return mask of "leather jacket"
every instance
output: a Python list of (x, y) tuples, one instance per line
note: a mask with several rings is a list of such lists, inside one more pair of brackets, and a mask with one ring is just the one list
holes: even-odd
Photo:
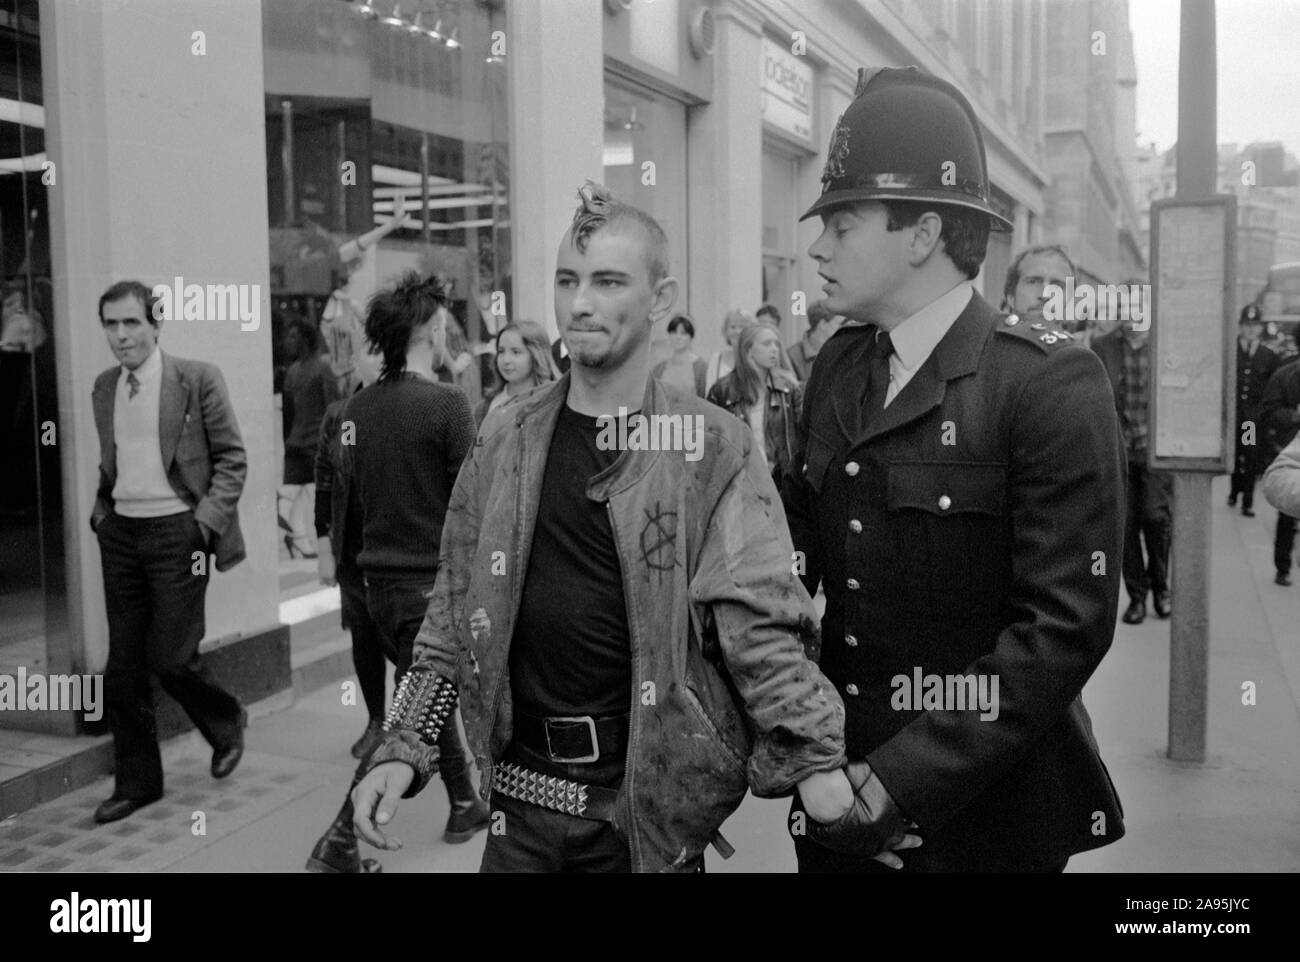
[[(788, 385), (769, 376), (765, 392), (767, 405), (763, 422), (765, 451), (771, 472), (779, 485), (780, 479), (794, 464), (802, 443), (799, 431), (802, 391), (798, 384)], [(708, 400), (735, 415), (748, 425), (746, 405), (740, 397), (733, 372), (722, 378), (709, 390)]]
[[(810, 597), (792, 570), (793, 550), (780, 497), (744, 426), (699, 398), (682, 396), (650, 378), (641, 412), (698, 418), (705, 431), (698, 459), (676, 451), (625, 450), (611, 467), (590, 479), (588, 497), (606, 503), (622, 569), (632, 657), (629, 730), (625, 772), (615, 808), (614, 827), (628, 842), (634, 872), (688, 870), (749, 789), (762, 798), (786, 795), (807, 775), (843, 766), (844, 703), (814, 663), (819, 643), (818, 619)], [(442, 564), (415, 647), (413, 672), (430, 671), (456, 680), (468, 743), (483, 777), (483, 797), (489, 797), (493, 768), (512, 741), (513, 699), (510, 672), (510, 642), (521, 598), (551, 436), (570, 384), (568, 376), (485, 421), (452, 493), (441, 548)], [(372, 755), (372, 761), (405, 760), (418, 773), (408, 797), (428, 783), (433, 746), (422, 743), (414, 731), (397, 729)]]

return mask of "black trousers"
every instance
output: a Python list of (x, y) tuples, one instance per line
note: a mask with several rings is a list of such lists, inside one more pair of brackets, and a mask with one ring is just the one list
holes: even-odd
[(1130, 454), (1126, 490), (1127, 504), (1124, 549), (1122, 568), (1125, 585), (1131, 600), (1144, 602), (1148, 592), (1167, 592), (1169, 588), (1168, 575), (1168, 561), (1172, 523), (1172, 479), (1167, 473), (1150, 471), (1145, 464), (1145, 455)]
[(1275, 533), (1274, 544), (1274, 561), (1277, 572), (1283, 574), (1289, 574), (1292, 567), (1292, 555), (1295, 545), (1297, 525), (1297, 518), (1279, 512)]
[(109, 632), (109, 653), (105, 681), (108, 724), (114, 738), (116, 765), (116, 798), (147, 798), (162, 794), (163, 776), (149, 675), (156, 675), (163, 689), (180, 704), (214, 750), (230, 746), (240, 735), (241, 711), (239, 700), (219, 686), (197, 652), (205, 630), (205, 596), (211, 561), (192, 511), (156, 518), (130, 518), (110, 513), (96, 526), (101, 554)]
[(870, 873), (893, 874), (970, 873), (1062, 873), (1069, 858), (1048, 858), (1023, 853), (1009, 852), (995, 862), (984, 856), (974, 856), (958, 851), (923, 846), (897, 853), (903, 864), (902, 869), (892, 869), (873, 859), (845, 855), (831, 850), (810, 839), (803, 833), (795, 834), (796, 812), (806, 816), (796, 791), (787, 825), (794, 840), (799, 873), (865, 874)]
[[(572, 816), (493, 792), (491, 799), (492, 813), (480, 873), (627, 873), (632, 869), (628, 844), (615, 830), (611, 823)], [(590, 763), (561, 765), (565, 777), (588, 784), (616, 787), (621, 779), (625, 763), (625, 753), (617, 753)], [(546, 758), (515, 742), (507, 750), (505, 759), (532, 770), (545, 772)]]
[[(432, 574), (423, 580), (389, 580), (366, 577), (366, 607), (375, 626), (382, 649), (394, 659), (397, 684), (412, 665), (414, 643), (425, 614), (434, 583)], [(464, 779), (468, 768), (466, 753), (455, 718), (451, 716), (443, 726), (438, 738), (439, 758), (439, 772), (454, 802), (459, 796), (452, 791), (458, 779)]]
[(345, 558), (340, 560), (336, 570), (336, 577), (339, 586), (343, 627), (350, 631), (352, 660), (370, 722), (382, 722), (385, 715), (385, 687), (386, 659), (396, 665), (397, 650), (385, 650), (377, 628), (367, 609), (364, 577), (353, 561)]

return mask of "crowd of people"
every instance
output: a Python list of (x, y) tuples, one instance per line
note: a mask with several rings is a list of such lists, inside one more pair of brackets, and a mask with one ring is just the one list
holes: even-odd
[[(513, 320), (495, 333), (495, 384), (480, 398), (460, 379), (472, 364), (439, 279), (408, 272), (357, 309), (340, 297), (326, 332), (295, 324), (285, 385), (285, 484), (293, 487), (285, 546), (316, 557), (322, 582), (338, 586), (369, 722), (351, 752), (360, 761), (338, 812), (307, 859), (314, 872), (378, 872), (357, 840), (386, 852), (401, 844), (386, 832), (398, 804), (440, 774), (452, 808), (442, 837), (458, 843), (489, 827), (483, 871), (703, 871), (705, 848), (730, 849), (718, 829), (746, 794), (792, 797), (788, 829), (801, 872), (1062, 871), (1072, 855), (1121, 839), (1124, 817), (1079, 694), (1113, 641), (1121, 584), (1130, 596), (1124, 622), (1169, 616), (1169, 479), (1147, 466), (1151, 346), (1126, 291), (1114, 316), (1065, 325), (1044, 308), (1077, 269), (1062, 246), (1031, 246), (1012, 261), (998, 310), (974, 289), (991, 233), (1011, 226), (989, 203), (984, 151), (973, 109), (955, 87), (913, 69), (866, 71), (835, 131), (813, 216), (824, 226), (809, 252), (826, 283), (802, 337), (785, 349), (776, 307), (726, 313), (723, 348), (707, 360), (694, 353), (695, 321), (681, 312), (663, 230), (652, 216), (589, 182), (558, 249), (553, 298), (563, 349), (535, 321)], [(235, 508), (246, 472), (242, 446), (217, 368), (161, 354), (148, 290), (128, 282), (104, 293), (100, 318), (120, 365), (100, 375), (95, 407), (104, 456), (93, 524), (103, 550), (110, 628), (108, 706), (118, 759), (117, 789), (95, 818), (112, 822), (161, 797), (162, 778), (146, 678), (156, 672), (213, 745), (213, 776), (226, 777), (242, 756), (244, 710), (207, 675), (198, 656), (206, 581), (187, 576), (191, 552), (213, 553), (220, 571), (244, 556)], [(1238, 414), (1264, 438), (1263, 454), (1238, 461), (1232, 490), (1247, 512), (1261, 467), (1288, 569), (1300, 496), (1300, 361), (1275, 367), (1251, 308), (1242, 314)], [(699, 457), (605, 442), (609, 418), (704, 424)], [(672, 353), (652, 365), (651, 334), (666, 324)], [(937, 175), (949, 157), (973, 179), (954, 186)], [(912, 679), (940, 678), (940, 691), (899, 695)], [(933, 121), (927, 137), (897, 127), (922, 112)], [(385, 705), (386, 662), (396, 668), (396, 695)]]

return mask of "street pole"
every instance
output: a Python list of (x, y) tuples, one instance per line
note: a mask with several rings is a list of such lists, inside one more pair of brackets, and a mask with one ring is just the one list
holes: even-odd
[[(1209, 577), (1208, 560), (1212, 476), (1209, 472), (1178, 471), (1174, 473), (1174, 504), (1171, 551), (1172, 595), (1168, 746), (1169, 758), (1200, 763), (1205, 761), (1209, 630)], [(1182, 0), (1180, 29), (1178, 132), (1176, 152), (1178, 200), (1193, 200), (1213, 197), (1217, 188), (1215, 0)]]

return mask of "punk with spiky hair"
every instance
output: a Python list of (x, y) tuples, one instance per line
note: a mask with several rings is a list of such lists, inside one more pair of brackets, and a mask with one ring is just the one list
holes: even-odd
[(381, 381), (402, 375), (406, 368), (406, 357), (412, 333), (431, 319), (439, 309), (448, 307), (445, 283), (435, 275), (423, 276), (415, 271), (406, 271), (395, 286), (378, 291), (368, 302), (364, 330), (368, 342), (383, 355)]

